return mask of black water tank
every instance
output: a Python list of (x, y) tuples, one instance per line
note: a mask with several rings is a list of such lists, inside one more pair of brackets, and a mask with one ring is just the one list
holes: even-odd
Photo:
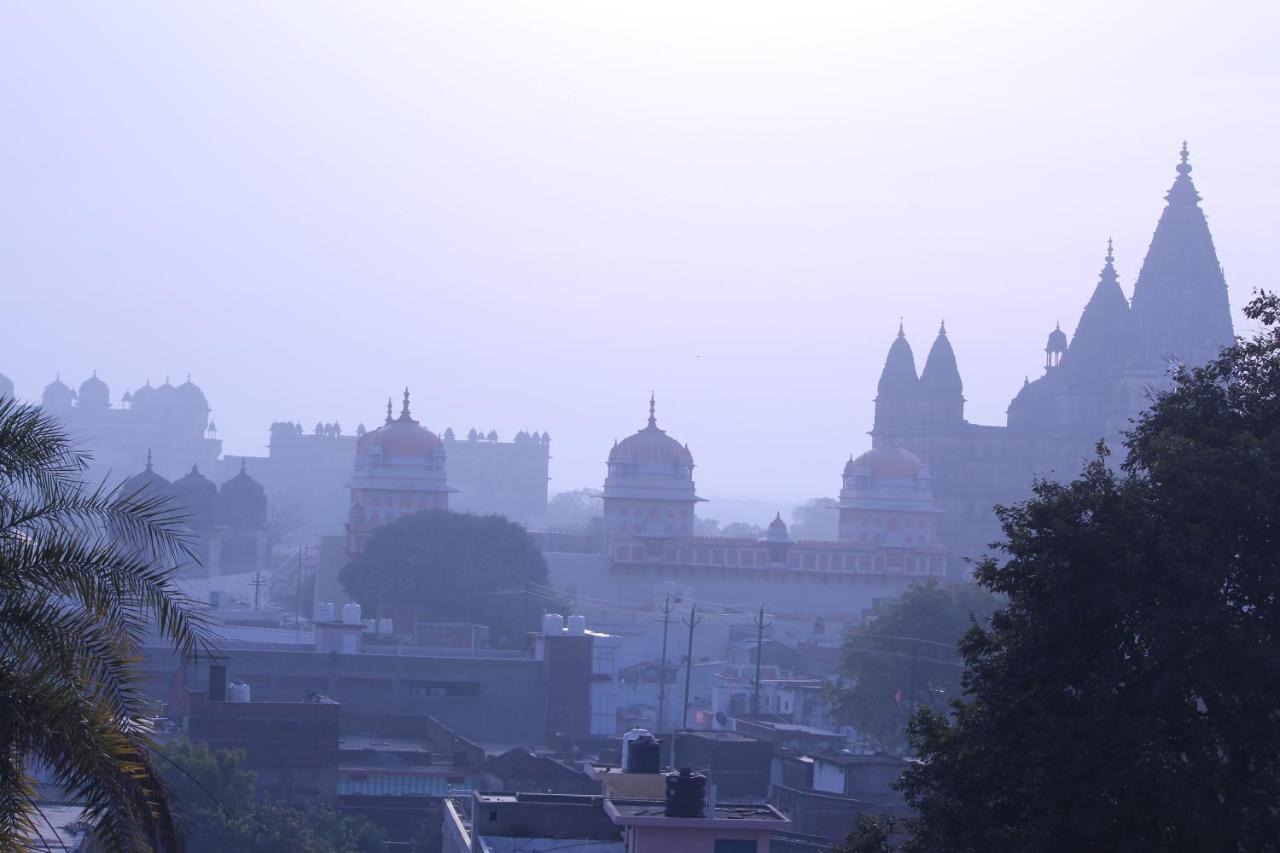
[(661, 765), (661, 748), (658, 740), (651, 735), (645, 734), (626, 742), (627, 754), (625, 758), (625, 767), (629, 773), (659, 774)]
[(666, 796), (664, 814), (669, 817), (700, 818), (705, 816), (707, 797), (707, 779), (705, 775), (693, 772), (688, 767), (679, 769), (679, 773), (668, 774), (666, 778)]

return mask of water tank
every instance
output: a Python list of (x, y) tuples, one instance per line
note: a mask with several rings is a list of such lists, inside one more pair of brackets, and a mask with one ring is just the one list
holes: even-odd
[(568, 617), (567, 624), (567, 633), (572, 636), (585, 636), (586, 624), (585, 616), (578, 614), (573, 614)]
[(546, 636), (557, 636), (561, 634), (564, 624), (563, 616), (557, 613), (547, 613), (543, 615), (542, 628), (542, 633)]
[(315, 605), (314, 612), (314, 622), (319, 623), (334, 621), (334, 604), (331, 602), (320, 602)]
[(350, 625), (358, 625), (362, 624), (361, 615), (361, 606), (355, 602), (347, 602), (342, 607), (342, 623)]
[(666, 775), (666, 790), (664, 814), (669, 817), (692, 818), (700, 818), (705, 817), (707, 797), (707, 779), (705, 775), (692, 772), (691, 768), (680, 768), (679, 772)]
[(389, 635), (393, 633), (393, 619), (384, 617), (377, 620), (377, 634)]
[(246, 683), (233, 683), (228, 686), (227, 694), (229, 702), (240, 702), (247, 703), (251, 701), (251, 687)]
[(624, 742), (623, 770), (628, 773), (659, 774), (661, 766), (661, 748), (657, 739), (647, 731), (640, 730), (637, 736)]

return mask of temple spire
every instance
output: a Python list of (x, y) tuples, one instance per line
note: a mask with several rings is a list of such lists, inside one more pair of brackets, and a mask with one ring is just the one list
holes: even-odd
[(1195, 367), (1207, 363), (1234, 340), (1227, 287), (1197, 191), (1192, 181), (1188, 147), (1182, 144), (1175, 177), (1136, 282), (1131, 303), (1131, 323), (1126, 333), (1128, 370), (1135, 378), (1135, 383), (1164, 380), (1171, 360)]
[(389, 397), (387, 401), (386, 416), (386, 422), (389, 423), (393, 420), (393, 408), (392, 399)]
[(403, 393), (403, 400), (402, 409), (400, 417), (404, 420), (411, 420), (410, 407), (410, 395), (409, 388), (406, 386)]
[(1129, 304), (1121, 288), (1114, 263), (1115, 259), (1113, 241), (1108, 239), (1104, 263), (1095, 289), (1082, 314), (1069, 347), (1063, 356), (1062, 363), (1072, 375), (1112, 376), (1124, 366), (1124, 348), (1128, 338)]
[(656, 408), (656, 399), (655, 394), (652, 390), (649, 402), (649, 408), (648, 427), (652, 428), (656, 428), (656, 416), (655, 412)]
[(928, 354), (925, 365), (920, 375), (920, 389), (923, 395), (934, 400), (962, 400), (963, 388), (953, 349), (946, 334), (945, 323), (941, 323), (937, 336)]
[(148, 447), (147, 453), (145, 469), (148, 473), (152, 471), (152, 449)]

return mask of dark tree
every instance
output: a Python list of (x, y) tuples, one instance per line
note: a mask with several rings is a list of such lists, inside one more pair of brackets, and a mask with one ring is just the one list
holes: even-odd
[(894, 842), (898, 824), (894, 818), (860, 813), (856, 819), (854, 829), (849, 833), (844, 842), (833, 849), (831, 853), (892, 853), (896, 847)]
[(211, 750), (202, 744), (178, 741), (165, 746), (164, 774), (177, 810), (183, 840), (189, 853), (222, 853), (227, 850), (242, 853), (274, 853), (278, 851), (303, 850), (313, 853), (380, 853), (385, 849), (383, 833), (366, 818), (347, 816), (326, 805), (300, 807), (274, 802), (256, 803), (256, 774), (243, 768), (243, 751)]
[(967, 695), (950, 717), (924, 710), (911, 725), (922, 763), (906, 775), (903, 788), (918, 813), (909, 850), (953, 853), (1062, 850), (1275, 851), (1280, 837), (1280, 401), (1280, 339), (1277, 298), (1264, 294), (1245, 310), (1266, 328), (1203, 369), (1180, 371), (1170, 392), (1160, 395), (1127, 438), (1128, 458), (1118, 473), (1108, 466), (1105, 451), (1072, 484), (1038, 483), (1029, 502), (999, 511), (1005, 533), (1004, 560), (988, 559), (977, 568), (978, 581), (1009, 599), (987, 628), (973, 627), (962, 644)]
[(535, 625), (547, 597), (537, 589), (548, 582), (546, 561), (524, 528), (498, 515), (483, 516), (434, 510), (403, 517), (374, 531), (363, 554), (343, 568), (339, 577), (348, 594), (372, 614), (387, 603), (419, 605), (427, 621), (471, 621), (491, 627), (491, 640), (499, 646), (518, 647), (524, 644), (524, 633)]
[(900, 753), (907, 748), (906, 731), (913, 706), (943, 710), (959, 695), (963, 664), (956, 649), (961, 637), (976, 623), (983, 624), (999, 604), (998, 596), (971, 584), (944, 586), (933, 583), (915, 586), (887, 604), (856, 632), (845, 637), (838, 670), (843, 682), (831, 689), (829, 696), (836, 719), (857, 729), (879, 748)]

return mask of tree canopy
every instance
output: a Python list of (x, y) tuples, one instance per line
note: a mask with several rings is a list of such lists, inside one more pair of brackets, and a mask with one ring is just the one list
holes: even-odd
[(904, 777), (904, 791), (918, 812), (907, 849), (917, 851), (1162, 850), (1275, 850), (1280, 836), (1280, 452), (1280, 301), (1265, 293), (1245, 310), (1265, 328), (1203, 368), (1179, 371), (1172, 389), (1157, 396), (1126, 439), (1127, 458), (1117, 471), (1103, 449), (1075, 482), (1038, 482), (1031, 500), (998, 510), (1006, 538), (1002, 554), (980, 563), (978, 582), (1008, 598), (987, 627), (973, 627), (962, 642), (965, 696), (946, 715), (923, 709), (910, 728), (921, 762)]
[(492, 642), (504, 646), (521, 646), (524, 641), (524, 632), (534, 626), (541, 611), (535, 609), (543, 600), (537, 592), (531, 597), (522, 591), (526, 585), (545, 585), (548, 567), (539, 549), (523, 527), (497, 514), (484, 516), (433, 510), (404, 517), (375, 530), (362, 554), (341, 570), (340, 579), (348, 594), (373, 614), (384, 604), (413, 604), (422, 608), (425, 619), (433, 621), (468, 621), (490, 626)]
[(944, 710), (960, 693), (962, 665), (957, 646), (962, 636), (976, 623), (983, 624), (999, 604), (999, 597), (971, 583), (946, 586), (931, 583), (914, 586), (873, 615), (860, 630), (845, 637), (838, 667), (842, 682), (829, 692), (833, 712), (838, 720), (853, 727), (878, 748), (900, 753), (907, 749), (906, 731), (913, 706)]
[(328, 806), (299, 807), (277, 802), (256, 803), (256, 774), (243, 768), (244, 755), (242, 751), (210, 750), (204, 745), (181, 740), (165, 747), (164, 777), (171, 791), (186, 849), (192, 853), (222, 853), (227, 850), (242, 853), (271, 853), (293, 850), (315, 853), (380, 853), (383, 849), (383, 833), (366, 818), (346, 816)]

